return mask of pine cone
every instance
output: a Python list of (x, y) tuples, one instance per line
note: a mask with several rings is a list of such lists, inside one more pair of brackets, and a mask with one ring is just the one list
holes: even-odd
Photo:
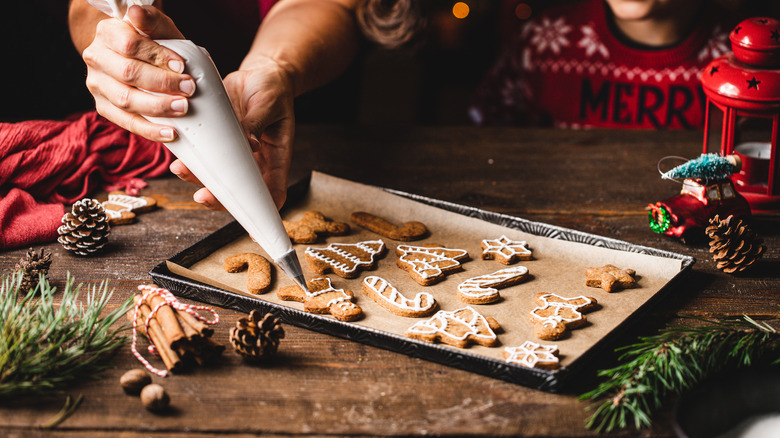
[(68, 250), (78, 255), (87, 256), (99, 252), (107, 242), (110, 229), (108, 216), (100, 203), (94, 199), (85, 198), (73, 204), (70, 214), (66, 213), (62, 219), (63, 225), (58, 228), (58, 241)]
[(20, 293), (26, 293), (31, 289), (35, 288), (38, 283), (40, 274), (47, 275), (50, 266), (52, 262), (51, 256), (51, 252), (41, 249), (40, 253), (36, 253), (31, 247), (25, 256), (15, 265), (15, 271), (22, 271), (22, 277), (19, 288)]
[(284, 338), (284, 329), (276, 316), (271, 313), (261, 314), (260, 310), (252, 310), (248, 317), (242, 317), (236, 322), (236, 326), (231, 328), (229, 332), (230, 341), (236, 351), (250, 361), (257, 361), (262, 358), (269, 356), (275, 353), (277, 349), (281, 338)]
[(710, 220), (710, 224), (705, 230), (710, 239), (710, 251), (713, 255), (713, 259), (717, 262), (717, 268), (727, 273), (735, 273), (743, 271), (755, 263), (763, 254), (766, 248), (763, 244), (763, 240), (758, 237), (741, 219), (730, 216), (723, 220), (717, 215)]

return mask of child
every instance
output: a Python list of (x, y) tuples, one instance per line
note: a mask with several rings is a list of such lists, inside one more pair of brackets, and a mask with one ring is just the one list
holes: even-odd
[(527, 125), (578, 128), (600, 127), (609, 128), (693, 129), (703, 128), (706, 101), (700, 85), (701, 70), (711, 61), (729, 50), (728, 35), (737, 19), (724, 20), (722, 10), (707, 0), (586, 0), (581, 2), (551, 9), (525, 24), (519, 33), (505, 48), (477, 91), (469, 115), (475, 123), (483, 125)]

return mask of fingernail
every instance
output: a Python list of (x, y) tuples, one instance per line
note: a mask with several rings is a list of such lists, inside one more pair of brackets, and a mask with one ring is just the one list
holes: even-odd
[(195, 83), (193, 80), (189, 79), (180, 82), (180, 90), (188, 96), (193, 94), (195, 89)]
[(167, 128), (162, 128), (160, 131), (160, 135), (163, 139), (163, 141), (172, 141), (174, 138), (175, 134), (173, 129), (171, 128), (165, 127)]
[(171, 109), (176, 112), (181, 113), (186, 113), (188, 108), (188, 103), (187, 99), (178, 99), (171, 102)]
[(179, 73), (183, 73), (184, 69), (184, 64), (181, 62), (177, 60), (170, 60), (168, 63), (168, 67), (173, 71)]

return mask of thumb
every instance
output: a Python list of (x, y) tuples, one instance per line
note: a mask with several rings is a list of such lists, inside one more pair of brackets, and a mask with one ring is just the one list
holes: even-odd
[(125, 17), (125, 21), (129, 22), (138, 32), (152, 39), (184, 39), (184, 37), (170, 18), (157, 8), (151, 5), (145, 6), (132, 5), (127, 10)]

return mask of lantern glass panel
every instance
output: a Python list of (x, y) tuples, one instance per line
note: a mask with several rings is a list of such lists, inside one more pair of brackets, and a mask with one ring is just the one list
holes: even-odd
[(771, 144), (773, 125), (773, 119), (768, 117), (754, 116), (748, 116), (738, 113), (734, 134), (734, 138), (735, 150), (746, 156), (758, 159), (769, 160), (771, 152)]
[(711, 102), (709, 102), (708, 110), (707, 131), (707, 141), (706, 150), (710, 151), (721, 150), (724, 122), (724, 111), (719, 108), (718, 106)]

